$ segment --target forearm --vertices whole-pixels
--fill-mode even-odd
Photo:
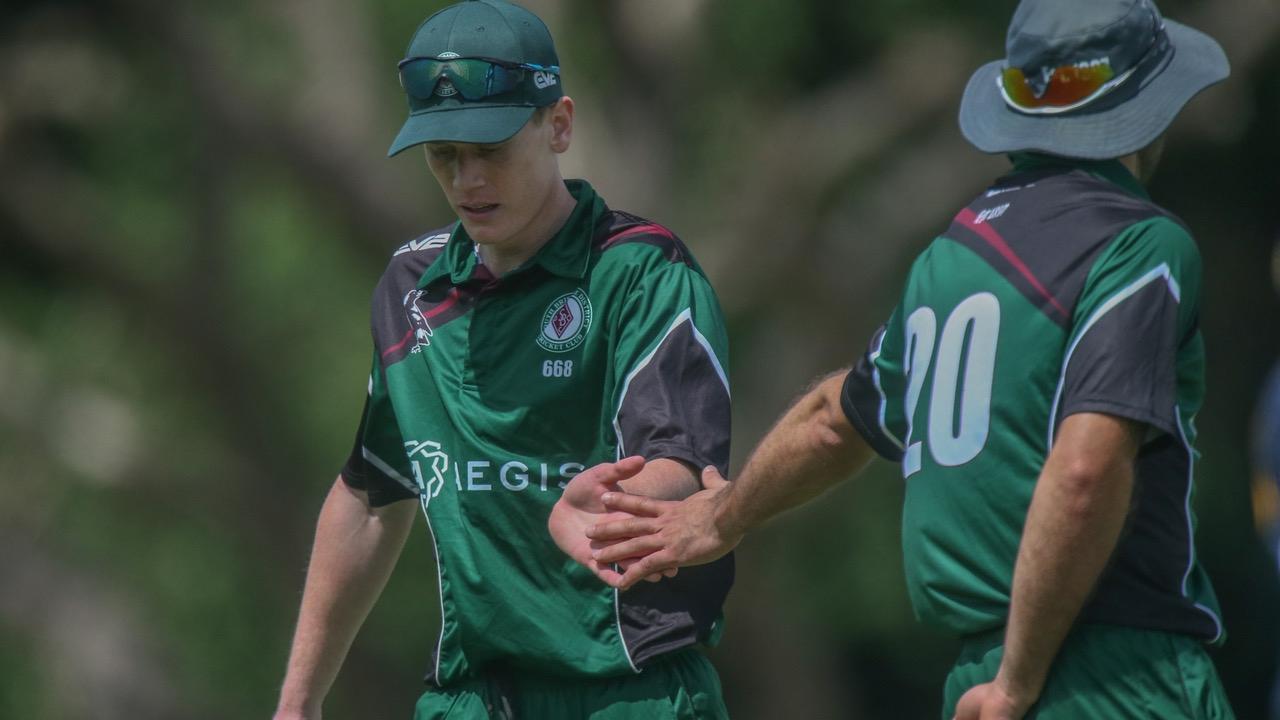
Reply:
[[[839,400],[846,371],[840,371],[823,379],[790,408],[762,440],[732,485],[719,512],[717,523],[737,533],[746,532],[787,509],[800,505],[860,470],[872,458],[872,450],[847,420]]]
[[[358,630],[384,587],[407,537],[415,512],[413,502],[400,502],[384,508],[370,509],[363,499],[338,479],[326,499],[319,518],[297,625],[277,713],[277,717],[312,717],[316,715]]]
[[[646,463],[644,469],[636,475],[619,483],[620,487],[629,493],[665,500],[678,500],[686,498],[701,488],[697,473],[684,462],[666,458],[657,458]]]
[[[1029,706],[1039,695],[1058,652],[1118,543],[1130,505],[1133,485],[1133,459],[1137,442],[1121,424],[1110,440],[1096,427],[1070,427],[1064,423],[1058,448],[1050,456],[1037,483],[1024,528],[1014,572],[1010,612],[1005,638],[1005,651],[996,682]]]

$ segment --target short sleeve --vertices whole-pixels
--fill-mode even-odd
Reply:
[[[366,400],[352,450],[341,473],[343,480],[349,487],[367,492],[371,506],[382,506],[396,501],[416,498],[418,494],[409,469],[402,438],[386,388],[385,377],[376,356],[371,371]]]
[[[730,445],[730,391],[726,372],[727,338],[720,306],[706,278],[687,264],[662,261],[661,265],[644,269],[628,289],[617,321],[614,366],[621,375],[613,424],[620,456],[641,455],[648,459],[667,458],[681,460],[698,469],[712,464],[727,475]]]
[[[1178,436],[1179,364],[1200,361],[1199,352],[1197,314],[1201,269],[1197,248],[1186,230],[1170,218],[1158,217],[1135,225],[1123,231],[1102,254],[1091,269],[1075,312],[1055,405],[1055,429],[1069,415],[1082,412],[1100,412],[1134,420],[1171,435]]]
[[[865,352],[846,376],[841,397],[842,407],[851,424],[878,455],[893,462],[901,461],[903,453],[902,437],[907,433],[901,402],[891,403],[889,398],[902,397],[904,382],[901,324],[896,311],[888,323],[874,333]]]

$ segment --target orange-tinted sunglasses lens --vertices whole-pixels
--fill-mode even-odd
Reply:
[[[1029,109],[1052,107],[1059,108],[1071,106],[1087,99],[1114,78],[1114,73],[1109,64],[1101,63],[1084,66],[1063,66],[1055,69],[1043,93],[1038,97],[1020,68],[1010,67],[1003,70],[1001,79],[1003,88],[1008,98],[1018,106]]]

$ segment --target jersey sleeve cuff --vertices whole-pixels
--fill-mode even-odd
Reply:
[[[1150,408],[1137,407],[1104,399],[1081,398],[1074,400],[1062,410],[1061,416],[1063,420],[1073,414],[1088,412],[1106,414],[1138,422],[1175,437],[1180,435],[1176,420],[1172,415],[1173,407],[1163,414]]]
[[[728,459],[714,460],[701,456],[692,449],[679,443],[655,443],[631,454],[643,456],[647,462],[657,459],[677,460],[686,464],[700,477],[701,470],[708,466],[715,466],[722,476],[728,477]]]
[[[864,391],[860,389],[864,379],[856,367],[846,376],[840,396],[841,406],[850,423],[876,453],[885,459],[894,462],[901,462],[903,450],[880,429],[878,418],[873,425],[865,419],[853,396]]]

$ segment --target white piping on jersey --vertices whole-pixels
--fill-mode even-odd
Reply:
[[[1162,263],[1138,279],[1108,298],[1093,314],[1071,344],[1064,358],[1060,376],[1048,420],[1047,450],[1051,450],[1053,446],[1057,413],[1065,383],[1065,378],[1073,353],[1080,342],[1088,332],[1105,314],[1136,293],[1152,281],[1163,278],[1175,301],[1180,303],[1180,286],[1173,276],[1167,263]]]
[[[881,401],[879,406],[878,421],[883,434],[890,439],[899,450],[905,450],[905,445],[889,429],[886,422],[887,396],[882,386],[880,373],[876,362],[880,356],[883,343],[888,331],[887,327],[881,334],[875,348],[869,358],[873,370],[872,375],[873,383],[879,395]]]
[[[425,488],[410,482],[389,465],[379,458],[366,447],[362,446],[362,453],[363,457],[381,471],[404,485],[408,489],[419,495],[419,501],[423,511],[431,538],[436,561],[441,611],[440,620],[440,630],[435,655],[435,669],[433,674],[436,684],[440,687],[439,668],[445,625],[445,610],[444,606],[442,568],[436,537],[427,512],[427,505],[430,497]]]
[[[376,468],[389,477],[397,481],[407,489],[416,493],[420,490],[417,485],[404,477],[387,463],[378,457],[366,447],[362,445],[361,450],[362,456]]]
[[[622,459],[625,455],[624,440],[619,420],[622,407],[632,380],[650,363],[667,338],[684,322],[688,322],[695,340],[703,347],[726,391],[726,396],[730,394],[727,376],[709,342],[693,322],[691,308],[687,308],[680,312],[672,323],[650,352],[639,361],[635,367],[625,378],[616,409],[613,424],[617,440],[616,459]],[[615,618],[619,639],[629,664],[636,673],[642,672],[632,658],[623,633],[620,612],[619,590],[614,588]]]
[[[428,503],[428,494],[424,486],[419,498],[431,539],[437,567],[438,585],[438,593],[440,601],[440,627],[435,654],[435,664],[433,674],[433,679],[437,687],[442,687],[440,679],[440,667],[445,629],[445,612],[442,567],[437,540],[427,511]]]
[[[620,611],[619,589],[615,588],[613,592],[615,611],[615,619],[619,640],[629,664],[632,669],[635,673],[639,674],[641,670],[635,663],[626,642],[622,629]]]
[[[1183,597],[1191,600],[1187,587],[1190,575],[1193,569],[1195,561],[1195,551],[1191,507],[1191,500],[1194,474],[1193,469],[1195,460],[1192,448],[1183,429],[1181,413],[1175,403],[1174,410],[1175,419],[1179,437],[1187,453],[1188,468],[1187,473],[1187,488],[1184,503],[1184,509],[1187,527],[1188,539],[1188,563],[1182,579],[1181,592]],[[1207,614],[1214,623],[1216,631],[1214,638],[1210,642],[1216,642],[1223,635],[1223,628],[1220,618],[1208,607],[1192,600],[1194,607]]]

